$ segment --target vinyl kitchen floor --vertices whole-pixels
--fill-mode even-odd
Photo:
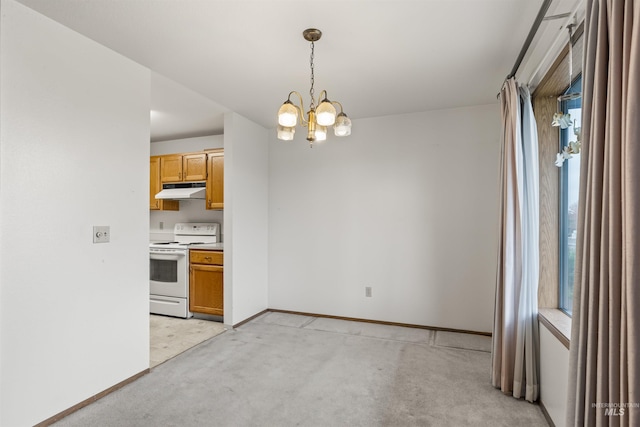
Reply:
[[[185,319],[156,315],[150,315],[150,369],[197,345],[198,344],[224,332],[226,329],[222,323],[199,319]]]

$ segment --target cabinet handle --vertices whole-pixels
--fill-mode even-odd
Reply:
[[[212,258],[208,256],[203,258],[206,259],[204,260],[211,261]]]

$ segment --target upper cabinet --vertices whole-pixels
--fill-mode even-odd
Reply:
[[[169,183],[199,181],[206,181],[206,198],[205,203],[206,209],[215,210],[224,210],[224,149],[213,149],[205,152],[189,153],[155,156],[150,157],[150,210],[179,210],[179,200],[155,200],[155,195],[162,190],[162,183]]]
[[[171,200],[161,200],[155,199],[155,195],[162,190],[161,175],[161,156],[152,156],[150,159],[150,210],[179,210],[179,202]]]
[[[160,156],[161,163],[160,167],[161,173],[161,183],[179,182],[186,181],[202,181],[206,179],[207,171],[207,157],[206,153],[195,153],[191,154],[181,154]]]
[[[207,171],[206,194],[206,209],[220,210],[224,209],[224,149],[219,149],[215,150],[207,151]]]
[[[206,180],[207,176],[207,157],[206,153],[198,153],[196,154],[189,154],[183,155],[183,181],[201,181]]]

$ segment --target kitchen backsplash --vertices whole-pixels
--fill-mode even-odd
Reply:
[[[169,235],[173,235],[173,228],[176,223],[187,222],[215,222],[221,224],[221,241],[224,241],[224,232],[223,211],[211,210],[205,210],[205,200],[180,200],[180,211],[150,211],[150,240],[164,240]]]

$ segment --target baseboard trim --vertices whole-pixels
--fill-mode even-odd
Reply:
[[[35,425],[34,427],[44,427],[49,426],[54,423],[90,404],[123,387],[128,384],[133,382],[150,372],[150,368],[148,368],[140,372],[95,395],[51,417]]]
[[[270,311],[268,310],[270,309],[266,309],[236,324],[232,325],[233,328],[236,328],[241,326],[247,323],[264,314]]]
[[[555,424],[552,419],[550,415],[546,409],[542,401],[538,399],[538,403],[544,416],[550,427],[555,427]]]
[[[269,308],[263,312],[253,317],[254,318],[266,312],[275,312],[300,315],[324,318],[370,323],[413,328],[447,332],[465,333],[492,337],[492,333],[484,332],[450,328],[446,328],[423,325],[411,324],[395,322],[384,321],[369,319],[356,318],[340,316],[312,313],[294,311]]]

